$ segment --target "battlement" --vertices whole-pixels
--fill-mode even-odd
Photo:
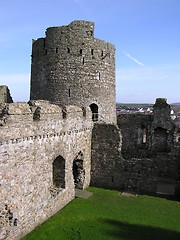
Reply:
[[[19,239],[68,203],[75,197],[74,189],[76,184],[80,184],[82,189],[88,187],[90,182],[91,135],[93,126],[92,117],[92,113],[89,107],[85,108],[70,105],[61,107],[44,100],[40,100],[27,103],[5,103],[0,105],[0,118],[1,122],[0,129],[0,193],[1,236],[8,240],[13,239]],[[76,161],[81,161],[81,175],[75,171],[77,167]],[[79,183],[80,176],[82,181]]]
[[[41,57],[45,58],[48,56],[52,56],[56,57],[60,54],[63,54],[63,58],[68,58],[72,55],[79,58],[80,62],[84,64],[89,61],[85,61],[85,55],[86,57],[90,56],[97,60],[97,59],[105,61],[110,63],[112,58],[114,58],[115,46],[110,43],[100,39],[94,38],[94,23],[87,21],[78,20],[70,23],[69,25],[65,26],[50,27],[46,29],[45,38],[38,38],[37,40],[33,40],[32,58],[32,62],[35,63],[42,60]]]
[[[68,132],[68,135],[74,131],[83,131],[88,128],[92,128],[92,115],[91,111],[88,107],[83,109],[79,107],[70,105],[68,106],[61,107],[43,100],[37,101],[31,101],[28,103],[21,103],[1,104],[0,115],[0,126],[1,134],[0,138],[1,144],[9,140],[15,142],[17,142],[12,139],[19,139],[30,138],[30,139],[39,138],[46,136],[67,134],[65,133]]]

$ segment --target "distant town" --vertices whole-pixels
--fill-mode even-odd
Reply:
[[[145,115],[152,114],[153,110],[153,104],[129,104],[117,103],[116,106],[117,115],[124,114],[143,114]],[[180,121],[180,103],[173,103],[175,104],[170,104],[171,108],[171,116],[172,120],[176,120],[175,119]]]

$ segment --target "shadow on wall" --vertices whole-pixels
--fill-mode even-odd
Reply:
[[[105,220],[102,221],[107,225],[107,229],[106,234],[111,238],[109,239],[128,240],[176,240],[180,239],[180,232],[177,232],[169,230],[154,227],[139,225],[131,224],[109,219]],[[112,228],[113,226],[113,230],[108,231],[108,225],[110,225],[111,230]]]

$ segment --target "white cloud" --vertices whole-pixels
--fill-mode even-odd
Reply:
[[[144,66],[144,64],[135,58],[130,55],[129,53],[125,52],[124,53],[128,58],[132,60],[139,65]]]

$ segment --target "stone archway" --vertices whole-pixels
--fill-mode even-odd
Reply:
[[[72,168],[73,172],[74,182],[75,188],[79,189],[83,189],[85,176],[85,173],[83,165],[83,158],[82,160],[83,155],[81,151],[80,151],[77,157],[74,159],[73,164],[73,170]]]
[[[94,121],[98,121],[98,106],[94,103],[89,106],[92,112],[92,120]]]

